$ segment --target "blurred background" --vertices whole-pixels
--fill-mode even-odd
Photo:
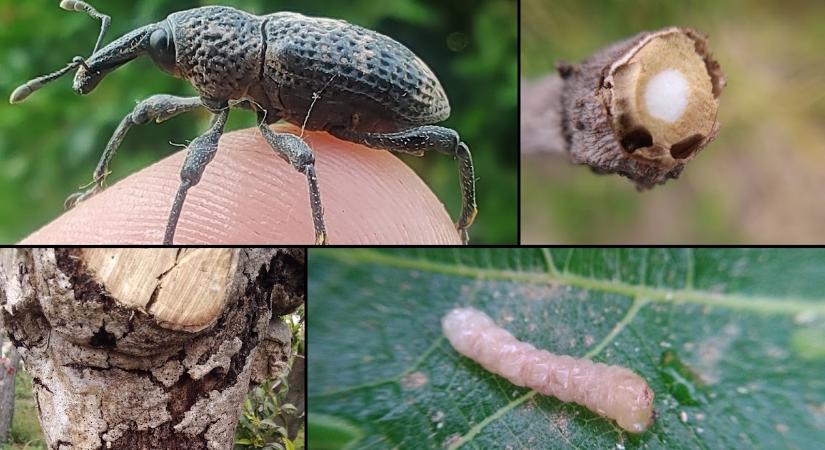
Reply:
[[[718,138],[688,164],[681,178],[639,194],[629,180],[615,175],[595,176],[586,166],[573,166],[553,156],[533,157],[522,159],[522,243],[825,243],[825,49],[825,2],[812,0],[740,0],[652,1],[586,0],[522,0],[521,21],[522,30],[521,53],[522,76],[529,80],[551,72],[557,60],[579,61],[603,46],[643,31],[674,25],[692,27],[710,36],[710,47],[729,81],[720,98],[719,120],[722,128]]]
[[[456,129],[471,148],[477,170],[479,215],[470,235],[473,243],[517,243],[517,129],[516,0],[418,0],[356,1],[318,0],[288,1],[266,0],[222,0],[218,1],[144,0],[137,2],[90,1],[92,5],[113,19],[105,43],[141,25],[161,20],[173,11],[211,4],[232,6],[259,14],[284,11],[339,18],[387,34],[410,48],[436,72],[450,99],[453,115],[442,125]],[[99,33],[99,22],[84,14],[62,11],[58,0],[0,1],[0,85],[3,97],[0,101],[0,242],[14,243],[62,213],[64,198],[89,182],[103,148],[120,120],[142,99],[157,93],[194,95],[189,83],[166,76],[148,60],[137,60],[110,74],[89,97],[79,97],[72,92],[70,75],[32,95],[24,104],[10,106],[5,98],[18,84],[64,66],[74,55],[88,55]],[[201,110],[162,123],[133,128],[112,163],[109,185],[179,149],[169,143],[187,143],[208,128],[209,115]],[[435,153],[422,158],[403,157],[443,201],[452,218],[459,217],[460,195],[456,162],[449,158]],[[231,115],[229,130],[254,126],[254,114],[241,112]]]

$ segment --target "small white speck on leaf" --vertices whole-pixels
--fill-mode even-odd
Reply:
[[[794,316],[794,322],[797,324],[807,324],[816,321],[817,317],[817,313],[809,310],[810,311],[804,311]]]
[[[455,433],[455,434],[450,435],[446,440],[443,445],[443,447],[448,448],[450,447],[461,440],[461,436],[459,434]]]
[[[418,371],[409,374],[403,377],[400,382],[403,388],[408,389],[417,389],[427,384],[428,383],[428,379],[427,375],[422,372]]]
[[[688,419],[688,416],[686,412],[685,411],[681,411],[679,415],[680,419],[680,420],[682,423],[686,423]]]

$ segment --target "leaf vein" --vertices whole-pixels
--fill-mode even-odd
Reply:
[[[345,258],[350,262],[373,263],[401,269],[407,269],[482,279],[511,281],[538,284],[552,284],[563,285],[633,297],[642,297],[652,302],[671,303],[689,303],[772,314],[796,314],[807,312],[825,314],[825,301],[815,301],[792,297],[750,296],[690,289],[672,289],[634,284],[567,273],[553,276],[545,272],[521,272],[499,269],[478,268],[462,265],[457,266],[420,259],[415,259],[367,249],[343,252],[328,252],[327,256],[335,258]]]

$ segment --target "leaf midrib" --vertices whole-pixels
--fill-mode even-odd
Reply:
[[[795,297],[750,296],[704,291],[690,288],[684,289],[670,289],[627,283],[620,281],[588,277],[557,270],[553,265],[548,272],[522,272],[448,264],[413,258],[409,258],[367,249],[358,249],[345,252],[324,252],[323,257],[333,258],[348,263],[372,263],[402,269],[415,270],[474,278],[541,284],[561,285],[622,295],[633,298],[643,298],[649,301],[665,303],[690,303],[771,314],[796,314],[813,312],[825,315],[825,302],[817,302],[816,299],[805,300]]]

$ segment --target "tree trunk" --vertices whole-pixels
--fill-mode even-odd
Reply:
[[[56,249],[8,249],[0,257],[0,311],[11,339],[20,352],[33,381],[34,396],[49,449],[231,449],[241,406],[254,375],[257,379],[283,368],[291,344],[268,338],[283,323],[276,318],[295,310],[305,299],[305,253],[298,249]]]
[[[1,320],[0,323],[0,443],[6,442],[11,428],[14,414],[15,390],[15,380],[16,374],[19,369],[20,357],[18,353],[13,345],[8,345],[8,348],[5,347],[5,335]]]
[[[525,82],[522,97],[522,152],[526,154],[545,153],[566,153],[574,163],[586,164],[599,173],[617,173],[632,179],[641,190],[679,176],[687,163],[718,134],[719,126],[716,117],[719,96],[725,81],[718,64],[710,54],[705,37],[690,29],[672,27],[653,32],[645,32],[602,49],[578,65],[557,64],[560,76],[551,75],[534,82]]]

